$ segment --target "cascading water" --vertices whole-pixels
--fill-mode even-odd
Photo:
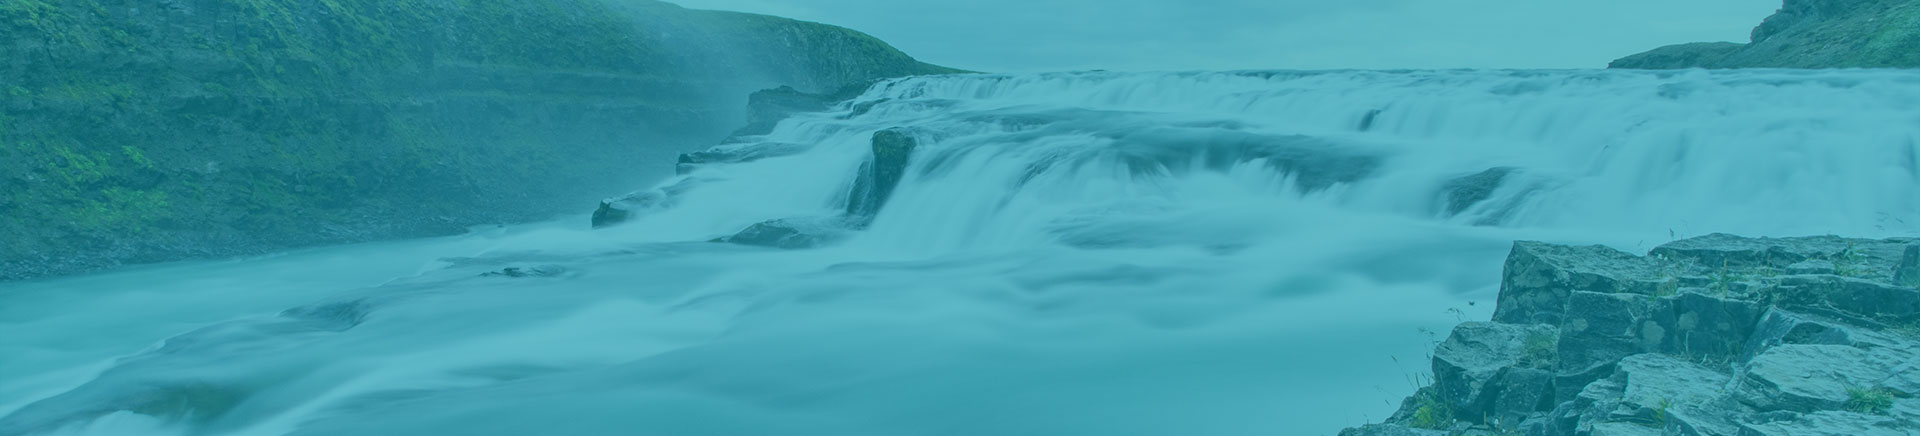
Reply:
[[[595,232],[560,224],[489,230],[458,238],[333,248],[244,261],[184,264],[0,287],[0,434],[458,434],[1223,435],[1321,434],[1384,417],[1415,384],[1434,335],[1456,322],[1488,315],[1506,248],[1515,239],[1608,244],[1631,252],[1699,234],[1913,236],[1920,224],[1920,74],[1889,71],[1800,72],[1413,71],[1389,72],[1074,73],[910,78],[882,83],[833,112],[798,115],[767,134],[724,146],[719,155],[754,158],[702,165],[667,182],[626,225]],[[875,184],[875,134],[884,130],[914,144],[897,183],[876,213],[845,216]],[[814,249],[782,250],[705,242],[772,220],[815,223],[798,231],[832,240]]]

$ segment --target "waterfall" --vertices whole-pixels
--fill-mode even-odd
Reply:
[[[1606,244],[1631,252],[1702,234],[1912,236],[1920,232],[1920,75],[1907,71],[1374,71],[1130,73],[1093,72],[915,77],[884,82],[826,112],[804,114],[686,159],[683,174],[620,200],[629,221],[590,232],[582,220],[481,231],[457,238],[340,247],[232,262],[188,263],[0,287],[0,435],[85,434],[278,435],[552,434],[1147,435],[1324,434],[1385,417],[1419,382],[1423,354],[1449,325],[1489,316],[1506,250],[1515,239]]]

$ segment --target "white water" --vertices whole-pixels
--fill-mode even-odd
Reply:
[[[841,111],[791,119],[762,141],[810,145],[802,154],[698,170],[673,205],[618,228],[590,233],[577,220],[442,239],[332,248],[243,261],[177,264],[85,277],[0,285],[0,434],[369,435],[461,434],[880,435],[1314,435],[1380,419],[1410,390],[1432,340],[1456,322],[1488,315],[1507,246],[1515,239],[1608,244],[1630,251],[1700,234],[1903,236],[1920,235],[1920,74],[1888,71],[1794,72],[1462,72],[1094,73],[919,78],[883,83]],[[869,229],[826,249],[779,251],[701,242],[767,219],[830,215],[841,209],[874,130],[908,126],[923,142],[904,181]],[[1488,200],[1455,216],[1444,214],[1447,181],[1495,167],[1518,169]],[[563,266],[568,273],[552,278],[479,277],[481,272],[539,265]]]

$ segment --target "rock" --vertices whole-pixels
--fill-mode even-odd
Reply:
[[[846,213],[851,216],[873,216],[884,206],[903,177],[910,163],[913,153],[919,144],[918,139],[907,129],[896,128],[878,131],[873,135],[870,161],[861,166],[853,190],[850,194]]]
[[[1903,252],[1902,258],[1895,266],[1894,285],[1920,288],[1920,244],[1908,244]]]
[[[1849,398],[1848,390],[1873,387],[1889,376],[1885,369],[1877,368],[1867,361],[1870,357],[1870,351],[1843,345],[1810,345],[1789,344],[1772,347],[1749,362],[1741,389],[1741,400],[1752,407],[1764,411],[1782,410],[1806,413],[1824,410],[1838,410],[1845,406]]]
[[[703,179],[689,177],[681,179],[673,184],[658,188],[630,193],[620,197],[602,200],[591,218],[592,228],[597,229],[617,225],[628,221],[636,213],[666,208],[674,206],[679,195],[701,184]]]
[[[1763,310],[1758,303],[1717,297],[1695,292],[1683,292],[1676,296],[1660,299],[1655,308],[1642,322],[1640,331],[1644,347],[1648,350],[1681,355],[1729,360],[1739,355],[1753,332]]]
[[[564,267],[557,265],[539,265],[530,267],[507,267],[502,269],[481,274],[482,277],[528,278],[555,277],[565,274],[568,270]]]
[[[1825,411],[1808,414],[1790,414],[1762,422],[1742,424],[1739,436],[1792,436],[1815,435],[1877,436],[1912,436],[1920,433],[1920,426],[1890,417],[1848,412]]]
[[[1567,299],[1572,292],[1614,293],[1625,292],[1653,294],[1661,284],[1659,262],[1603,246],[1570,247],[1529,241],[1516,242],[1508,258],[1494,318],[1498,322],[1521,324],[1561,324],[1568,310]]]
[[[631,214],[630,211],[613,207],[612,201],[602,201],[593,213],[591,217],[591,227],[595,229],[604,228],[623,223],[629,219]]]
[[[1662,429],[1649,427],[1636,424],[1620,422],[1603,422],[1594,424],[1586,434],[1590,436],[1662,436],[1666,434]]]
[[[1472,175],[1457,178],[1443,185],[1442,190],[1446,198],[1446,216],[1455,216],[1488,199],[1515,170],[1507,167],[1492,168]]]
[[[1611,374],[1614,363],[1625,357],[1644,352],[1638,313],[1644,313],[1649,302],[1646,297],[1624,294],[1608,294],[1589,292],[1574,292],[1569,297],[1571,311],[1561,326],[1557,353],[1559,361],[1557,366],[1562,375],[1560,397],[1566,397],[1569,392],[1577,392],[1588,383]]]
[[[1910,241],[1903,239],[1873,240],[1843,238],[1836,236],[1781,238],[1747,238],[1725,234],[1711,234],[1665,244],[1650,251],[1649,255],[1683,262],[1692,267],[1687,274],[1710,274],[1727,270],[1742,270],[1757,269],[1763,272],[1802,268],[1814,270],[1833,270],[1832,274],[1868,279],[1890,279]]]
[[[1874,280],[1827,275],[1799,275],[1782,277],[1777,287],[1771,289],[1768,296],[1774,304],[1784,308],[1865,322],[1879,322],[1897,324],[1910,323],[1920,319],[1920,289],[1895,286]]]
[[[786,156],[797,154],[811,148],[803,144],[775,143],[741,143],[725,144],[701,151],[679,155],[676,164],[676,173],[680,175],[690,174],[704,165],[744,163],[770,158]]]
[[[1627,414],[1663,428],[1677,428],[1684,434],[1702,434],[1731,435],[1737,433],[1737,428],[1726,412],[1738,412],[1738,404],[1729,404],[1722,393],[1730,380],[1729,376],[1671,356],[1660,354],[1641,354],[1622,359],[1614,381],[1624,386],[1620,404]]]
[[[872,85],[872,81],[861,81],[828,93],[808,93],[786,86],[755,92],[748,97],[748,124],[733,133],[736,137],[741,136],[763,135],[771,132],[779,122],[799,113],[825,112],[837,104],[858,96]]]
[[[1449,431],[1421,429],[1392,424],[1375,424],[1354,428],[1350,428],[1340,432],[1338,436],[1449,436]]]
[[[1444,403],[1450,435],[1509,434],[1568,436],[1609,434],[1722,435],[1906,434],[1920,428],[1920,319],[1920,290],[1891,284],[1902,278],[1915,245],[1912,239],[1866,240],[1827,236],[1800,238],[1744,238],[1719,234],[1668,243],[1642,258],[1600,246],[1572,247],[1520,241],[1509,258],[1493,323],[1464,323],[1433,351],[1435,384],[1409,399],[1387,423],[1416,428],[1416,412]],[[1553,348],[1548,358],[1523,358],[1525,349]]]
[[[1512,425],[1517,425],[1523,417],[1549,406],[1552,386],[1552,376],[1542,369],[1552,365],[1558,333],[1554,327],[1541,325],[1527,326],[1489,323],[1466,323],[1456,328],[1445,342],[1436,348],[1432,361],[1436,392],[1458,419],[1477,424],[1492,418],[1508,418]]]
[[[1769,309],[1756,325],[1755,330],[1745,345],[1741,357],[1743,361],[1752,359],[1771,347],[1790,344],[1811,345],[1837,345],[1852,346],[1856,345],[1851,328],[1837,322],[1828,321],[1810,315],[1800,314],[1777,308]]]
[[[734,235],[718,239],[717,242],[787,249],[797,249],[812,248],[838,240],[853,226],[847,219],[838,217],[831,218],[795,218],[772,220],[755,224]]]

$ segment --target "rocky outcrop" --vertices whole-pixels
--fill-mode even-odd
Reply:
[[[908,128],[893,128],[875,132],[871,137],[869,157],[855,173],[853,187],[847,194],[844,214],[827,217],[792,217],[757,223],[732,235],[711,240],[717,242],[788,249],[812,248],[839,240],[846,232],[866,227],[890,198],[905,175],[920,141]],[[638,192],[602,202],[592,218],[592,226],[597,229],[626,222],[633,214],[671,206],[675,195],[701,183],[698,177],[687,177],[680,183],[664,188]],[[684,154],[679,158],[678,169],[682,176],[692,174],[701,166],[713,164],[733,164],[798,153],[807,149],[804,145],[767,142],[726,144],[705,151]]]
[[[1697,43],[1674,45],[1622,58],[1611,63],[1610,68],[1645,69],[1719,68],[1920,68],[1920,3],[1909,0],[1786,0],[1782,8],[1753,30],[1750,43]]]
[[[1433,384],[1416,392],[1388,422],[1345,430],[1343,436],[1418,435],[1518,435],[1539,436],[1646,435],[1920,435],[1920,289],[1903,281],[1920,255],[1920,239],[1748,238],[1717,234],[1669,243],[1642,257],[1599,246],[1578,247],[1519,241],[1510,254],[1493,322],[1461,324],[1432,354]]]
[[[0,8],[0,116],[0,222],[0,280],[73,273],[133,263],[252,254],[312,245],[459,233],[472,225],[531,221],[582,209],[595,195],[645,182],[676,152],[719,141],[747,122],[768,118],[738,104],[753,91],[783,86],[792,93],[834,93],[887,77],[954,72],[916,61],[875,38],[839,27],[750,14],[690,10],[652,0],[553,0],[466,2],[423,0],[169,0],[160,2],[9,0]]]
[[[914,151],[920,142],[908,129],[895,128],[878,131],[874,134],[871,141],[871,159],[862,165],[858,171],[854,187],[850,195],[846,212],[848,216],[861,217],[870,217],[876,214],[892,196],[893,192],[904,176]]]

